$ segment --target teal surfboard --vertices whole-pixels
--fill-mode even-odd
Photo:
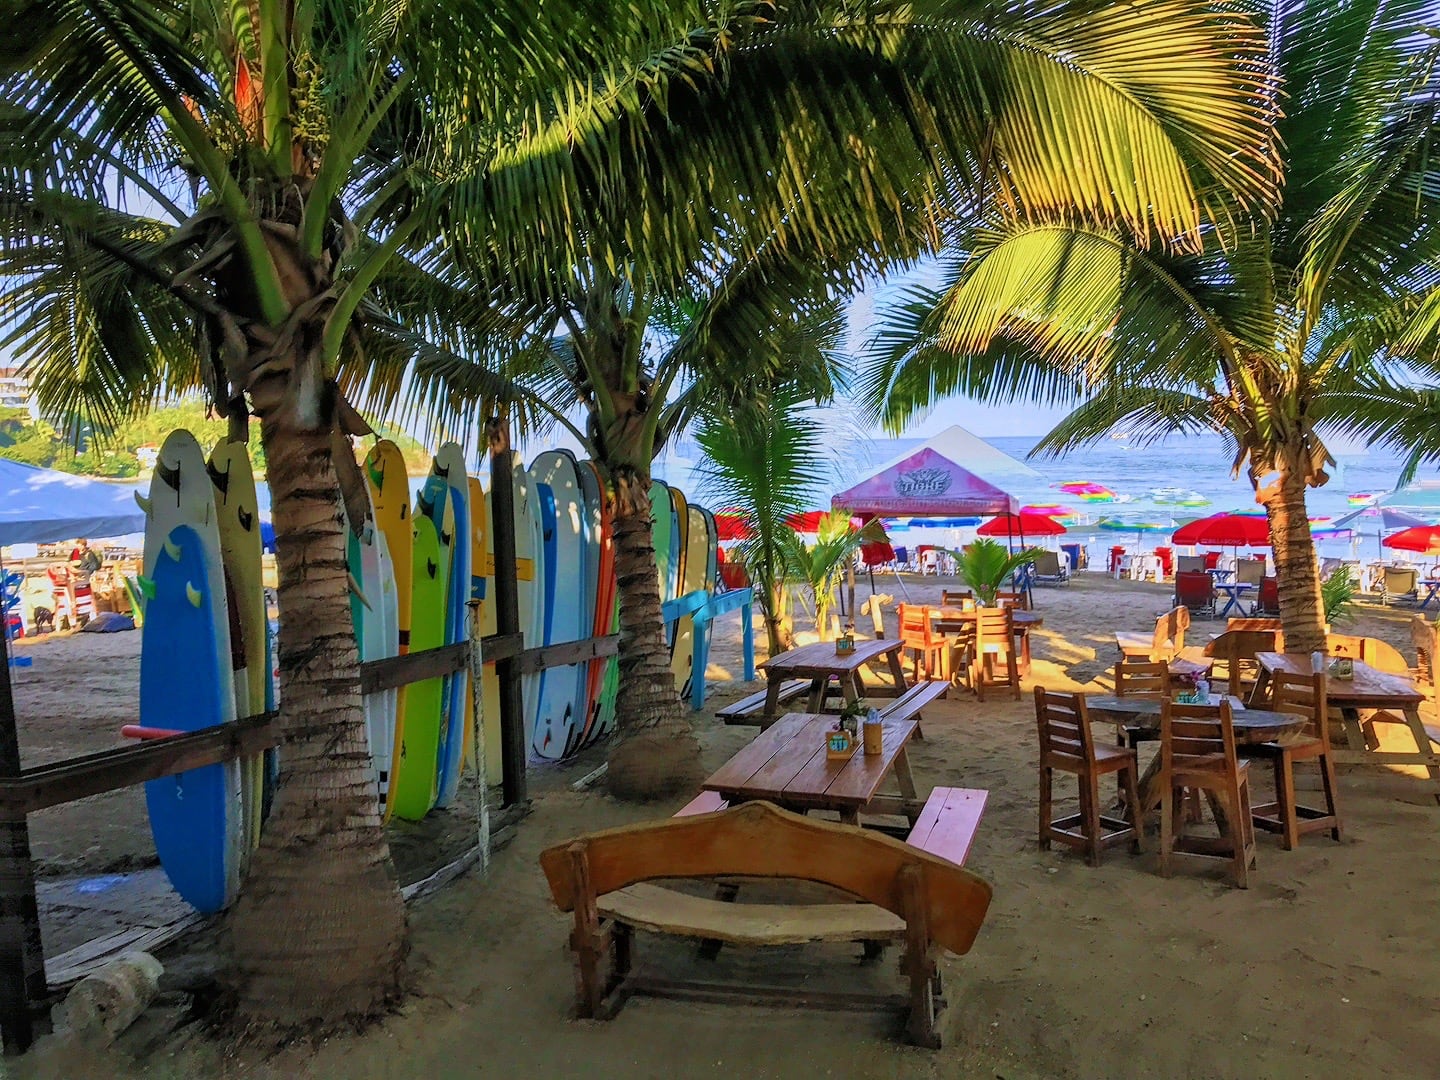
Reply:
[[[217,602],[223,602],[211,589],[201,538],[194,529],[184,525],[175,527],[156,553],[141,649],[140,682],[140,719],[143,726],[190,732],[225,722],[228,704],[234,706],[227,659],[221,661],[215,628]],[[176,892],[203,914],[222,911],[236,896],[243,845],[240,767],[233,760],[150,781],[145,784],[146,799],[157,855]]]

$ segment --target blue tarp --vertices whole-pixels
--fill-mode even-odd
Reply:
[[[142,532],[145,526],[145,516],[134,500],[134,486],[112,484],[66,473],[32,467],[0,458],[0,546],[23,543],[51,543],[80,538],[110,537]]]

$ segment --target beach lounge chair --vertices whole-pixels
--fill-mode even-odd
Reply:
[[[1161,704],[1160,770],[1158,778],[1161,790],[1161,829],[1159,851],[1160,876],[1170,877],[1174,854],[1207,858],[1220,858],[1230,863],[1233,882],[1240,888],[1248,888],[1248,871],[1255,862],[1255,840],[1248,780],[1248,762],[1239,762],[1234,734],[1231,706],[1227,699],[1217,707],[1180,705],[1167,701]],[[1196,791],[1210,792],[1223,807],[1225,822],[1224,833],[1217,839],[1186,836],[1185,794]]]
[[[1259,586],[1264,579],[1266,566],[1264,560],[1248,559],[1237,559],[1235,566],[1235,579],[1237,583]]]
[[[1277,580],[1274,576],[1261,578],[1256,601],[1251,608],[1250,615],[1279,615],[1280,611]]]
[[[1033,563],[1034,570],[1033,580],[1036,584],[1057,585],[1069,584],[1069,572],[1057,553],[1052,551],[1042,551],[1035,559]]]
[[[1198,555],[1182,555],[1177,558],[1175,566],[1176,573],[1187,572],[1205,572],[1205,557]]]
[[[1402,601],[1411,602],[1418,602],[1418,589],[1419,573],[1415,568],[1385,567],[1381,584],[1382,604],[1390,604]]]
[[[1039,847],[1048,850],[1053,840],[1082,849],[1088,865],[1099,866],[1102,849],[1127,840],[1138,854],[1140,833],[1137,758],[1134,749],[1095,743],[1083,694],[1049,692],[1037,686],[1034,694],[1039,743]],[[1079,785],[1080,812],[1058,819],[1052,819],[1054,770],[1075,774]],[[1102,815],[1099,778],[1114,773],[1124,799],[1126,820]]]
[[[1211,616],[1215,613],[1215,592],[1213,580],[1209,574],[1203,571],[1180,571],[1175,578],[1175,592],[1173,602],[1178,607],[1183,607],[1196,614]]]

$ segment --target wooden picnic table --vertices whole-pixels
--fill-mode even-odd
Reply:
[[[885,657],[894,685],[894,695],[899,696],[908,689],[901,657],[903,644],[899,639],[856,640],[854,652],[843,655],[836,654],[833,642],[821,642],[793,649],[768,659],[759,665],[767,677],[767,697],[761,725],[771,724],[778,710],[781,687],[788,679],[809,678],[812,682],[806,711],[818,715],[823,707],[825,691],[831,677],[837,677],[846,700],[853,702],[865,696],[866,690],[861,671],[871,660]]]
[[[1033,611],[1011,608],[1014,637],[1020,642],[1019,670],[1021,675],[1029,675],[1031,668],[1031,653],[1030,630],[1043,627],[1043,615]],[[932,615],[932,627],[940,633],[961,633],[976,621],[976,611],[953,608],[941,608]],[[949,676],[949,658],[947,654],[944,675]]]
[[[1087,708],[1092,718],[1122,726],[1133,741],[1154,741],[1160,738],[1160,698],[1141,695],[1112,696],[1108,695],[1086,695]],[[1228,699],[1232,708],[1232,724],[1237,747],[1270,742],[1297,734],[1303,730],[1307,718],[1298,715],[1245,707],[1238,697],[1211,693],[1207,704],[1215,706]],[[1159,785],[1160,755],[1156,754],[1138,784],[1142,813],[1149,813],[1159,806],[1163,792]],[[1217,821],[1223,824],[1223,809],[1212,796],[1209,800]]]
[[[917,798],[906,747],[917,729],[916,721],[884,721],[883,753],[868,756],[859,747],[848,761],[827,760],[825,733],[833,727],[836,718],[812,713],[790,713],[779,719],[733,756],[702,785],[704,790],[717,792],[733,803],[763,799],[795,811],[826,810],[836,811],[844,823],[857,825],[860,810],[903,815],[914,825],[924,804]],[[893,772],[899,794],[879,794],[879,788]]]
[[[1331,751],[1336,763],[1379,766],[1395,764],[1426,765],[1429,776],[1429,785],[1436,800],[1440,803],[1440,754],[1433,748],[1420,716],[1419,706],[1425,697],[1407,676],[1380,671],[1357,659],[1353,663],[1354,679],[1341,680],[1331,676],[1325,681],[1329,707],[1340,711],[1348,748]],[[1258,703],[1267,700],[1269,679],[1277,670],[1304,676],[1313,675],[1315,660],[1311,654],[1261,652],[1256,655],[1261,670],[1250,700]],[[1406,724],[1415,741],[1416,752],[1381,751],[1371,729],[1367,740],[1367,725],[1386,720]],[[1394,719],[1397,711],[1404,720]]]

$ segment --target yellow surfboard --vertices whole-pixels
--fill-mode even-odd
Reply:
[[[241,718],[265,711],[267,673],[266,659],[268,627],[262,577],[262,549],[255,482],[246,444],[226,440],[216,445],[206,466],[214,487],[222,559],[234,602],[244,668],[235,671],[236,715]],[[250,850],[259,844],[263,792],[263,754],[243,759],[241,768],[244,830]]]
[[[686,535],[686,555],[683,566],[683,577],[678,588],[678,596],[714,587],[707,582],[709,536],[703,510],[694,504],[687,504],[688,524]],[[685,615],[678,622],[671,670],[676,676],[678,691],[684,696],[692,674],[694,639],[694,615]]]
[[[686,570],[689,552],[690,517],[687,499],[678,487],[671,486],[670,492],[674,513],[674,537],[671,548],[676,552],[671,571],[673,584],[669,591],[665,591],[666,583],[662,581],[662,602],[683,596],[686,592]],[[690,616],[683,616],[673,627],[670,638],[671,648],[671,668],[677,689],[682,686],[688,674],[690,663],[690,633],[693,621]]]
[[[371,448],[364,461],[363,470],[369,487],[376,525],[384,534],[394,569],[397,598],[400,655],[408,652],[412,610],[412,581],[414,534],[412,529],[409,483],[403,456],[397,445],[388,440],[380,440]],[[403,724],[405,713],[405,687],[397,690],[395,733],[391,762],[398,763],[403,745]],[[383,815],[388,822],[393,810],[393,802],[387,802]]]

